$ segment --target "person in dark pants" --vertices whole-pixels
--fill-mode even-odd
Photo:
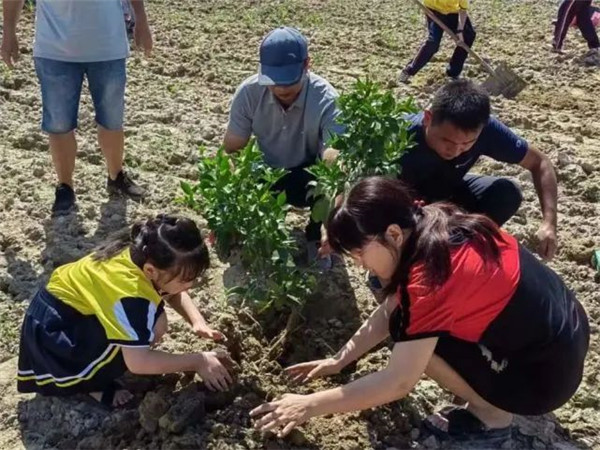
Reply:
[[[543,219],[537,234],[539,241],[539,254],[546,259],[552,259],[557,249],[557,181],[553,166],[548,157],[518,136],[496,118],[490,116],[490,102],[488,94],[468,80],[459,80],[445,84],[435,95],[431,107],[420,113],[408,117],[412,122],[410,130],[414,135],[415,146],[402,156],[400,163],[401,171],[399,178],[412,187],[419,198],[427,202],[449,201],[472,213],[483,213],[501,226],[516,213],[520,206],[522,197],[519,187],[510,179],[472,174],[470,170],[482,155],[499,161],[518,165],[530,171],[540,201]]]
[[[238,88],[232,101],[229,122],[223,144],[226,152],[233,153],[245,147],[251,136],[255,136],[265,162],[270,167],[287,169],[288,173],[274,186],[276,191],[285,191],[288,203],[298,207],[312,207],[315,199],[307,199],[310,181],[314,179],[305,169],[321,158],[329,161],[337,156],[337,151],[326,147],[327,142],[333,135],[342,131],[342,127],[336,122],[339,112],[336,104],[337,92],[326,80],[309,71],[310,62],[306,38],[293,28],[281,27],[270,32],[260,44],[260,73],[247,78]],[[306,230],[310,262],[318,257],[317,252],[320,245],[321,225],[310,220]],[[331,259],[327,256],[318,261],[322,269],[331,266]]]
[[[554,52],[562,53],[564,44],[570,24],[575,20],[578,27],[582,35],[587,42],[589,50],[584,57],[584,63],[593,66],[600,66],[600,41],[592,19],[593,12],[592,7],[592,0],[564,0],[561,4],[558,11],[558,16],[555,25],[553,44],[552,43]]]
[[[476,33],[467,12],[468,0],[425,0],[424,5],[428,8],[464,42],[467,46],[471,47],[475,41]],[[444,30],[431,19],[427,17],[428,38],[422,46],[416,56],[402,71],[399,78],[399,82],[406,83],[427,64],[439,49]],[[463,48],[457,46],[450,61],[446,71],[447,76],[451,78],[459,78],[468,54]]]

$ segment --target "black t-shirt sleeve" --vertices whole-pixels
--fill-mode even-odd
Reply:
[[[108,336],[110,341],[124,346],[139,347],[148,347],[154,338],[154,334],[153,330],[159,315],[165,310],[162,301],[158,306],[145,298],[137,297],[124,297],[117,302],[114,307],[114,317],[118,324],[116,331],[113,336]]]
[[[516,134],[508,127],[498,120],[492,117],[482,132],[477,145],[481,147],[483,154],[498,161],[516,164],[520,163],[523,159],[529,148],[528,142]]]

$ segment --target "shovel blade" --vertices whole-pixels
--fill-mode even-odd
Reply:
[[[506,64],[502,63],[495,70],[495,75],[490,75],[486,81],[481,86],[491,95],[502,95],[507,98],[511,99],[517,96],[528,84],[511,69]]]

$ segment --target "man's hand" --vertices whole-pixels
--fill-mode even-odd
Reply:
[[[324,150],[322,157],[323,161],[327,163],[328,164],[332,164],[337,158],[339,154],[339,150],[337,150],[333,148],[328,148]]]
[[[0,49],[1,58],[6,64],[10,69],[14,68],[14,64],[18,61],[19,57],[19,46],[18,39],[16,33],[12,33],[5,30],[5,33],[3,34],[2,43]]]
[[[547,261],[551,260],[555,256],[558,246],[556,229],[552,224],[543,223],[540,227],[537,233],[537,237],[539,242],[538,252],[543,259]]]
[[[150,57],[152,51],[153,45],[153,41],[152,34],[149,27],[147,20],[143,20],[136,23],[134,29],[134,41],[136,48],[140,49],[144,51],[146,57]]]

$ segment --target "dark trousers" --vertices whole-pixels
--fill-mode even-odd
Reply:
[[[305,166],[289,169],[288,171],[273,187],[273,191],[278,192],[285,191],[288,204],[298,207],[312,207],[315,202],[313,198],[307,198],[310,187],[308,183],[316,178],[305,170]],[[314,222],[311,217],[308,224],[305,229],[306,237],[308,241],[320,241],[321,237],[321,223]]]
[[[557,20],[555,25],[554,38],[553,44],[556,49],[562,49],[570,25],[575,17],[577,25],[582,35],[587,42],[590,49],[596,48],[600,48],[600,43],[599,38],[592,21],[592,0],[564,0],[559,7]]]
[[[484,214],[501,226],[513,216],[519,208],[522,201],[522,195],[518,186],[510,180],[496,177],[467,174],[464,178],[464,182],[459,189],[455,191],[449,200],[469,212]]]
[[[422,46],[414,59],[404,70],[410,75],[414,75],[425,66],[439,49],[444,30],[428,17],[427,18],[428,36],[427,40]],[[447,75],[451,77],[456,77],[460,75],[463,69],[464,64],[468,54],[463,48],[457,46],[453,54],[446,71]],[[453,31],[457,31],[459,14],[443,14],[436,11],[432,11],[439,19]],[[462,35],[467,46],[471,47],[475,41],[476,33],[471,22],[468,17]]]

